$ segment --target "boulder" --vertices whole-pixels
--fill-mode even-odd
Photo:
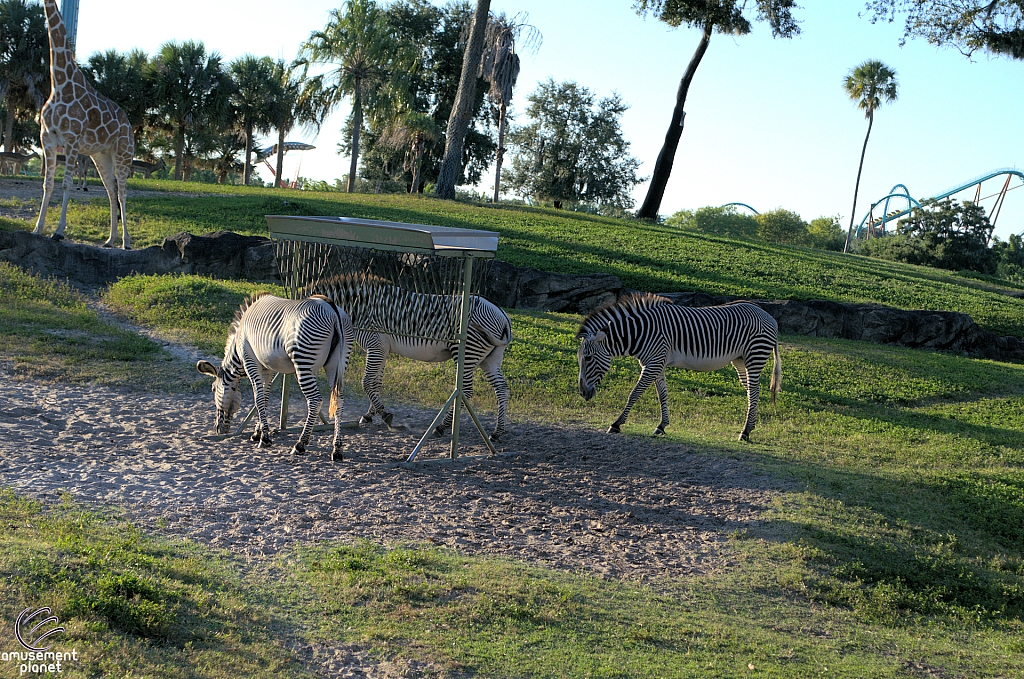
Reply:
[[[241,278],[245,269],[246,255],[248,249],[273,244],[268,238],[259,236],[246,236],[227,231],[220,231],[205,235],[194,235],[187,232],[181,232],[164,240],[162,248],[170,254],[177,253],[181,261],[181,269],[189,273],[215,276],[221,278]]]
[[[573,313],[586,313],[605,303],[615,300],[622,285],[618,277],[608,274],[555,274],[527,267],[518,267],[496,260],[491,263],[482,295],[499,306],[529,310],[550,311]]]

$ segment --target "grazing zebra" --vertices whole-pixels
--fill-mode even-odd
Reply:
[[[716,370],[732,363],[748,396],[747,418],[739,439],[746,442],[755,425],[760,389],[759,378],[770,354],[775,353],[770,387],[773,404],[781,386],[781,364],[777,339],[778,325],[774,318],[756,305],[746,302],[699,308],[678,307],[665,297],[642,293],[622,298],[593,312],[584,320],[578,333],[579,393],[587,401],[595,395],[597,386],[609,369],[612,356],[632,356],[639,360],[642,370],[639,380],[630,394],[625,409],[609,428],[608,433],[618,433],[635,403],[652,382],[656,385],[661,409],[661,420],[653,435],[663,435],[668,424],[667,390],[665,372],[666,367],[680,367],[698,371]]]
[[[214,377],[213,390],[216,409],[216,427],[219,434],[228,434],[231,420],[242,404],[239,386],[243,371],[251,381],[259,421],[251,440],[261,449],[272,445],[270,428],[267,417],[268,394],[267,385],[272,373],[295,374],[301,391],[307,402],[307,416],[299,439],[292,449],[292,455],[303,454],[323,402],[315,376],[323,366],[331,388],[329,415],[335,418],[332,460],[340,460],[340,416],[344,378],[352,347],[354,333],[349,316],[323,296],[291,301],[260,292],[248,298],[241,306],[230,329],[223,360],[219,369],[204,359],[197,363],[198,372]]]
[[[416,335],[444,336],[446,324],[450,322],[451,297],[413,292],[371,277],[340,276],[319,282],[310,290],[326,296],[348,310],[355,319],[369,319],[374,327],[388,328],[392,333],[355,330],[355,342],[367,352],[366,365],[362,386],[370,401],[369,409],[360,419],[361,424],[372,422],[374,415],[380,415],[385,423],[390,426],[394,415],[387,411],[380,394],[387,357],[390,353],[425,362],[441,362],[456,359],[459,342],[417,338]],[[467,399],[472,398],[474,373],[478,365],[495,392],[497,403],[497,421],[490,440],[497,441],[506,432],[509,389],[501,368],[504,352],[512,337],[510,318],[500,308],[480,296],[472,295],[470,305],[464,371],[464,393]],[[453,409],[449,409],[444,419],[434,430],[441,437],[452,424]]]

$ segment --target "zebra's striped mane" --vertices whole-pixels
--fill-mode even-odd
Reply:
[[[610,320],[623,313],[627,313],[632,310],[648,308],[665,304],[672,304],[671,300],[665,297],[651,293],[639,292],[625,295],[611,302],[604,304],[593,311],[584,319],[579,330],[576,335],[577,339],[596,332],[608,324]]]
[[[237,332],[241,319],[245,312],[259,299],[270,294],[269,292],[258,292],[252,294],[243,301],[238,310],[235,312],[233,320],[230,326],[225,347],[225,359],[232,345],[232,341]]]

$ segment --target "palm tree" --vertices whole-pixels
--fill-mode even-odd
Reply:
[[[6,110],[3,143],[5,153],[13,151],[15,118],[22,119],[30,117],[30,112],[41,108],[49,94],[49,45],[45,17],[42,6],[37,4],[30,5],[24,0],[0,0],[0,96]]]
[[[169,42],[162,45],[152,64],[154,83],[154,103],[157,125],[174,135],[175,167],[173,176],[175,180],[189,179],[191,159],[195,152],[193,138],[196,132],[210,125],[221,125],[225,121],[230,105],[232,82],[222,69],[220,55],[215,52],[207,53],[202,42],[187,41],[183,43]]]
[[[296,126],[319,129],[335,101],[333,94],[325,89],[323,76],[307,78],[306,64],[300,61],[296,61],[289,64],[279,60],[273,64],[272,79],[274,86],[269,100],[268,119],[278,133],[277,162],[274,186],[280,188],[283,169],[283,159],[285,152],[285,137]]]
[[[501,14],[489,21],[485,38],[485,49],[481,64],[482,75],[490,84],[489,96],[499,109],[498,146],[496,153],[496,163],[493,202],[497,203],[499,199],[502,163],[505,150],[504,140],[507,123],[507,109],[513,97],[513,91],[520,69],[520,60],[516,50],[516,41],[521,35],[528,46],[539,46],[540,34],[536,28],[525,23],[525,15],[521,20],[518,15],[510,19]]]
[[[246,55],[230,63],[230,70],[235,87],[231,98],[236,117],[240,124],[245,138],[243,184],[249,185],[252,168],[251,157],[254,133],[268,133],[272,125],[268,115],[275,85],[274,76],[274,61],[268,57],[258,58],[252,55]]]
[[[869,123],[862,150],[855,188],[849,228],[843,252],[848,252],[856,211],[857,197],[867,145],[873,123],[874,111],[884,103],[895,101],[898,96],[898,83],[896,77],[897,73],[879,60],[867,60],[852,70],[843,81],[844,92],[864,111]]]
[[[149,66],[149,56],[142,50],[134,49],[125,54],[112,50],[92,54],[81,69],[97,91],[118,104],[127,113],[136,141],[141,139],[146,120],[146,114],[152,105],[152,71]]]
[[[332,10],[329,22],[322,31],[314,31],[302,46],[301,57],[311,63],[333,64],[338,67],[326,74],[321,91],[332,106],[346,96],[351,96],[353,123],[351,146],[351,158],[347,190],[354,192],[359,152],[359,137],[363,126],[364,108],[376,119],[382,111],[395,111],[398,107],[395,102],[405,98],[404,81],[415,65],[415,55],[410,46],[398,39],[378,5],[372,0],[346,0],[343,8]]]
[[[454,104],[451,111],[447,125],[445,150],[435,189],[435,196],[446,199],[455,199],[455,184],[463,161],[462,149],[472,116],[479,66],[483,50],[490,0],[477,0],[476,7],[470,29],[470,36],[464,54],[461,76]]]
[[[408,111],[398,117],[387,126],[377,143],[390,148],[405,151],[405,169],[412,172],[412,176],[409,193],[416,194],[421,177],[424,150],[435,143],[441,137],[441,129],[429,114],[412,111]]]

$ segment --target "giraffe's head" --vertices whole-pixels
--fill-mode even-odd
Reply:
[[[588,401],[594,397],[597,387],[610,368],[611,360],[611,352],[608,346],[608,336],[603,330],[595,331],[581,331],[577,338],[582,341],[578,350],[579,375],[578,386],[580,395]]]
[[[200,360],[197,364],[197,369],[200,373],[214,377],[212,388],[216,410],[215,428],[218,434],[225,434],[229,433],[232,418],[241,407],[240,375],[233,375],[222,367],[218,367],[205,360]]]

